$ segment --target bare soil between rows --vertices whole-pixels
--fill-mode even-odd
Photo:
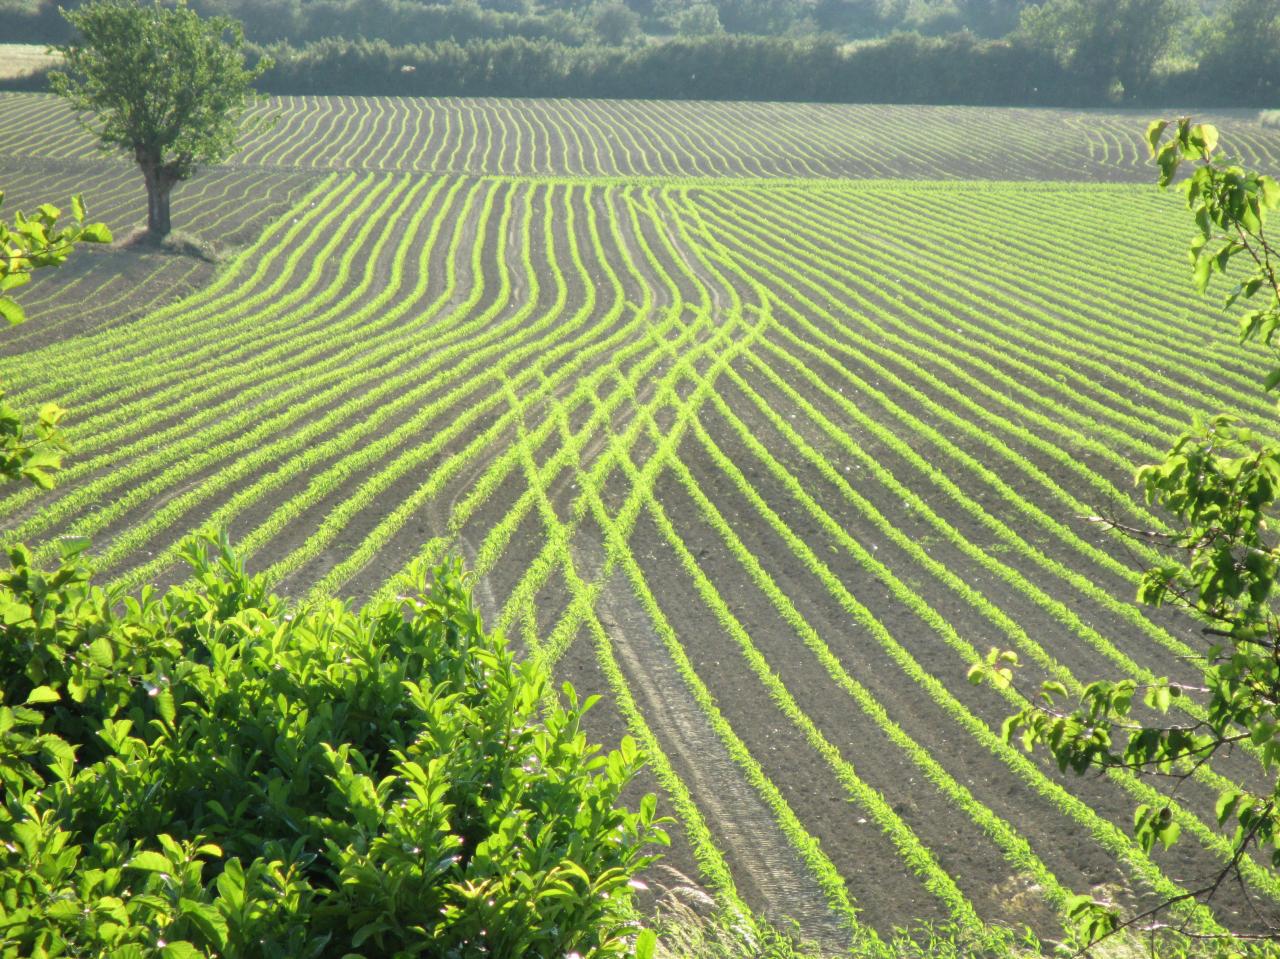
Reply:
[[[843,883],[863,922],[884,933],[916,921],[947,921],[948,906],[907,861],[886,824],[901,822],[984,919],[1057,938],[1060,921],[1032,878],[864,711],[806,645],[670,468],[661,470],[627,542],[631,554],[697,676],[751,761],[736,754],[697,698],[625,576],[605,562],[605,535],[593,517],[575,519],[585,473],[610,453],[610,440],[642,424],[627,453],[639,470],[658,452],[647,419],[668,433],[699,384],[684,377],[674,406],[655,402],[660,379],[729,322],[733,302],[759,305],[754,291],[700,244],[694,220],[657,191],[595,188],[591,209],[602,225],[640,207],[639,232],[625,219],[621,252],[604,228],[605,257],[595,251],[580,193],[574,199],[582,277],[567,252],[564,208],[554,210],[555,251],[541,243],[542,210],[535,203],[532,258],[540,289],[525,329],[542,319],[554,296],[552,254],[568,288],[564,320],[537,333],[551,345],[592,293],[597,299],[585,325],[617,312],[581,343],[582,352],[631,321],[647,292],[654,308],[621,345],[645,344],[595,389],[602,402],[638,362],[660,358],[544,490],[557,523],[578,522],[569,552],[579,576],[602,587],[596,611],[610,646],[580,626],[555,665],[555,675],[605,699],[588,716],[588,732],[609,747],[630,730],[600,663],[612,656],[646,723],[695,800],[747,903],[774,916],[797,915],[806,931],[833,943],[841,933],[826,893],[748,766],[756,764]],[[1063,447],[1081,468],[1072,471],[1043,447],[1063,437],[1041,424],[1005,433],[992,424],[1009,412],[981,395],[961,404],[945,365],[848,350],[824,364],[773,329],[766,342],[799,358],[828,386],[964,489],[961,503],[900,448],[861,427],[829,393],[793,374],[765,345],[753,350],[887,472],[925,499],[937,518],[926,518],[863,467],[747,358],[731,367],[865,498],[879,520],[809,463],[753,401],[723,374],[714,389],[830,519],[977,649],[1013,642],[997,622],[883,533],[891,524],[1083,680],[1115,673],[1117,666],[1052,608],[1061,600],[1083,624],[1156,673],[1192,674],[1122,614],[1133,584],[1081,550],[1080,541],[1117,561],[1127,558],[1114,542],[1059,508],[1064,497],[1090,501],[1085,469],[1121,486],[1115,466]],[[471,562],[529,488],[523,462],[515,461],[470,516],[456,521],[457,508],[524,431],[563,414],[574,433],[597,409],[590,397],[559,408],[583,378],[616,362],[608,352],[592,355],[492,438],[411,515],[391,527],[385,519],[510,408],[499,390],[539,361],[533,355],[481,388],[414,386],[413,401],[378,426],[290,471],[291,460],[317,445],[300,432],[345,402],[370,396],[389,370],[435,369],[423,340],[405,365],[367,363],[322,406],[289,420],[254,471],[228,478],[237,451],[188,471],[98,530],[104,544],[137,528],[172,501],[197,489],[201,495],[108,572],[128,573],[262,477],[276,475],[268,491],[234,513],[235,536],[266,527],[283,508],[291,517],[251,558],[257,568],[310,548],[278,585],[296,598],[372,543],[362,567],[348,571],[343,593],[371,596],[436,536]],[[676,449],[692,480],[835,659],[968,796],[1012,827],[1064,886],[1144,905],[1152,896],[1110,852],[1043,794],[1059,789],[1125,833],[1137,800],[1110,780],[1063,777],[1040,755],[1023,781],[896,662],[849,606],[854,601],[981,723],[995,731],[1011,706],[994,693],[965,683],[966,656],[873,574],[749,448],[728,418],[705,403],[697,420],[780,520],[821,560],[832,579],[815,576],[690,431]],[[54,317],[72,296],[90,303],[78,318],[45,322],[39,310],[18,353],[109,328],[107,281],[133,289],[115,321],[123,326],[163,301],[209,283],[213,266],[187,269],[132,251],[101,251],[67,268],[40,307]],[[246,201],[246,183],[263,199],[245,237],[282,211],[316,176],[241,167],[208,180],[202,215],[213,220]],[[539,556],[551,525],[534,504],[477,586],[477,602],[492,623]],[[726,609],[805,716],[799,723],[756,675],[720,611],[707,604],[656,520],[653,496]],[[574,596],[559,565],[537,586],[529,616],[514,616],[509,639],[524,654],[556,633]],[[1173,880],[1210,875],[1219,860],[1191,837],[1154,860]],[[178,382],[217,380],[217,356],[156,381],[122,385],[119,406],[153,400]],[[1040,555],[1085,575],[1099,592],[1087,595],[999,539],[988,519],[1003,521]],[[676,306],[683,322],[712,321],[673,355],[643,335]],[[511,297],[476,338],[511,318],[531,295],[513,232],[508,236]],[[700,884],[698,853],[685,829],[676,824],[665,864]],[[613,517],[637,494],[616,463],[598,493]],[[24,191],[60,186],[92,167],[71,161],[22,182]],[[131,188],[118,168],[101,173],[106,210],[126,210]],[[523,400],[579,357],[561,356],[512,391]],[[362,341],[359,326],[313,346],[316,364]],[[1194,784],[1178,794],[1189,811],[1211,822],[1213,795]],[[1217,912],[1232,927],[1249,929],[1248,903],[1224,893]],[[629,801],[656,790],[666,814],[679,811],[650,770],[628,789]],[[524,340],[518,332],[479,347],[488,370]],[[558,424],[530,453],[536,468],[548,463],[565,442]],[[480,409],[481,416],[429,455],[418,455],[454,420]],[[1149,620],[1182,642],[1197,638],[1192,624],[1168,613]],[[1018,501],[1038,503],[1079,541],[1027,518]],[[477,231],[472,210],[457,264],[466,286]],[[501,195],[485,233],[481,273],[492,271]],[[200,409],[233,408],[238,386],[211,387]],[[373,265],[373,282],[351,309],[365,305],[392,276],[385,257]],[[439,292],[445,254],[428,258],[425,303]],[[1020,577],[1003,578],[942,531],[943,527]],[[776,296],[837,339],[847,334],[783,293]],[[300,167],[350,164],[333,150],[291,158]],[[162,474],[158,467],[104,491],[106,502]],[[305,380],[309,364],[285,360],[272,383]],[[1249,758],[1237,755],[1219,767],[1230,776],[1257,776]],[[967,473],[966,455],[993,469],[1004,489]],[[557,140],[554,163],[581,165],[581,148]],[[397,434],[425,404],[443,398],[437,416]],[[458,165],[484,166],[488,148],[449,154]],[[496,283],[489,282],[473,304],[472,316],[495,306]],[[350,428],[371,411],[359,402],[328,433]],[[669,162],[697,162],[689,142],[669,146]],[[386,117],[362,134],[368,146],[395,129]],[[307,545],[337,515],[346,518],[315,550]],[[340,112],[306,121],[339,130],[348,117]],[[1102,400],[1126,383],[1118,374],[1090,395]],[[985,437],[960,429],[944,412],[991,430]],[[109,417],[115,393],[87,396]],[[396,442],[360,460],[368,443],[394,436]],[[317,494],[310,484],[328,469],[335,481]],[[182,424],[176,413],[151,424],[155,432]],[[993,366],[1012,376],[1022,368],[995,357]],[[814,335],[798,322],[788,329],[804,342]],[[856,782],[884,799],[861,801]],[[288,343],[288,331],[274,330],[270,344]],[[869,323],[857,332],[875,342],[878,330]],[[706,377],[715,352],[694,365]],[[82,481],[111,478],[111,464]],[[441,314],[467,301],[459,291]],[[614,303],[615,275],[626,303]],[[324,263],[319,288],[336,266]]]

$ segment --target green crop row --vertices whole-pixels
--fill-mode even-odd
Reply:
[[[1019,469],[1032,475],[1077,516],[1089,512],[1088,507],[1062,490],[1043,472],[1004,446],[999,440],[1000,431],[1022,437],[1047,455],[1055,456],[1064,468],[1092,477],[1092,473],[1058,448],[1027,436],[1027,431],[1015,423],[996,419],[945,384],[929,384],[949,394],[957,406],[966,406],[977,411],[986,422],[985,428],[979,428],[932,401],[919,390],[895,381],[929,410],[1012,461]],[[954,454],[972,472],[986,477],[1025,515],[1029,513],[1080,552],[1097,560],[1102,567],[1115,575],[1136,581],[1136,573],[1078,537],[1067,528],[1020,498],[1001,480],[967,454],[941,439],[941,445],[957,450]],[[1057,562],[1043,558],[1042,564],[1101,601],[1102,605],[1180,657],[1193,657],[1192,651],[1165,631],[1154,626],[1133,607],[1110,598],[1084,577]],[[841,325],[824,312],[839,336],[825,334],[808,324],[825,345],[866,362],[866,354],[877,350],[876,344],[856,333],[850,324]],[[782,260],[763,252],[759,237],[752,237],[751,257],[777,266],[778,272],[767,275],[772,288],[794,292],[791,282],[796,276],[795,259]],[[1085,630],[1081,635],[1141,681],[1149,682],[1155,678],[1151,673],[1137,668],[1132,661],[1093,630]],[[913,418],[896,408],[877,390],[871,390],[895,415],[911,425]],[[1159,520],[1128,504],[1141,523],[1159,528]],[[805,347],[832,365],[836,362],[824,351],[806,342]],[[1115,488],[1104,485],[1101,491],[1110,493],[1113,502],[1128,505]],[[1017,549],[1028,550],[1025,538],[1010,534],[1007,538]],[[1138,546],[1132,550],[1148,559],[1155,559],[1154,551]],[[877,365],[872,370],[896,381],[893,371]],[[722,236],[732,235],[732,228],[721,221],[716,226]],[[823,308],[795,293],[803,304],[819,312]],[[842,343],[842,339],[854,340],[857,352]],[[1181,706],[1193,715],[1200,714],[1188,703]],[[937,437],[936,431],[925,429],[926,434]],[[867,303],[867,308],[876,309],[875,304]]]
[[[273,428],[311,411],[320,410],[346,391],[343,374],[353,375],[365,364],[392,363],[401,352],[399,336],[381,336],[375,344],[361,337],[344,349],[332,352],[322,336],[318,351],[302,351],[302,360],[311,359],[310,372],[318,379],[331,379],[332,385],[317,391],[312,381],[295,377],[296,361],[282,363],[277,368],[257,364],[204,377],[194,376],[187,381],[185,397],[149,396],[150,404],[136,401],[128,407],[133,416],[113,428],[95,418],[82,419],[84,437],[77,442],[78,459],[64,474],[66,481],[94,475],[95,479],[68,495],[90,502],[124,480],[119,468],[103,476],[100,470],[123,457],[131,462],[130,470],[143,471],[187,456],[227,438],[247,438],[254,442],[272,434]],[[393,327],[426,291],[425,264],[445,219],[438,215],[420,251],[418,280],[410,296],[386,311],[384,320]],[[372,304],[377,307],[399,279],[405,264],[398,258],[392,273],[392,282]],[[182,420],[136,437],[132,426],[163,423],[181,415]],[[4,502],[11,509],[30,497],[21,494]],[[449,192],[449,201],[463,183],[456,181]],[[268,415],[283,409],[284,421]],[[97,448],[105,451],[95,456],[83,457]],[[253,424],[257,424],[250,438],[244,432]]]
[[[869,560],[870,555],[839,529],[838,525],[823,515],[828,525],[828,532],[845,543],[846,547],[854,549]],[[909,607],[918,606],[918,598],[910,588],[900,584],[897,591],[899,598]],[[852,441],[847,432],[831,426],[829,429],[831,438],[847,446],[852,446]],[[1274,896],[1276,888],[1274,878],[1254,870],[1254,879],[1260,880],[1262,885]],[[871,570],[879,581],[890,582],[894,579],[889,571],[880,564],[875,564],[877,568]],[[796,397],[795,391],[782,379],[775,375],[771,378],[774,385],[781,391]],[[966,644],[961,650],[967,661],[975,661],[978,653]],[[876,470],[884,472],[874,458],[863,455],[864,465]],[[846,399],[840,397],[846,412],[855,413],[857,408]],[[947,630],[951,629],[933,613],[933,621],[936,628]],[[861,420],[863,425],[874,432],[875,423],[864,416]],[[763,449],[744,431],[742,435],[742,440]],[[807,498],[801,488],[797,484],[793,489],[793,494],[803,498]],[[1224,843],[1218,842],[1211,847],[1217,852],[1222,853],[1226,848]],[[821,382],[811,372],[797,368],[798,372],[807,373],[816,384]],[[726,406],[721,402],[717,403],[726,415],[733,416]],[[896,492],[901,496],[909,495],[910,491],[904,489],[899,486]],[[1206,837],[1207,831],[1201,824],[1197,831],[1202,838]],[[729,374],[745,388],[750,389],[736,374]],[[813,453],[811,457],[815,462],[821,462],[821,457]],[[921,501],[917,499],[918,508],[927,509]],[[768,409],[767,404],[760,402],[761,409]],[[1069,616],[1069,611],[1062,607],[1060,611]],[[952,629],[951,634],[955,640],[960,641]],[[835,391],[830,391],[830,387],[824,387],[834,395],[840,395]],[[882,435],[881,439],[888,441],[891,437]],[[853,492],[844,484],[849,493]],[[843,484],[843,478],[837,477]],[[1111,841],[1116,837],[1110,836]],[[898,441],[901,446],[906,446]]]
[[[173,575],[183,532],[224,524],[274,587],[312,603],[351,588],[386,599],[399,590],[396,569],[463,551],[495,591],[496,626],[523,639],[526,655],[554,673],[574,643],[590,642],[599,684],[646,753],[710,889],[745,925],[762,895],[872,952],[883,946],[884,914],[869,919],[844,852],[828,848],[832,820],[807,822],[814,805],[778,780],[780,770],[803,770],[876,832],[870,844],[895,860],[867,865],[947,918],[966,942],[1002,951],[1012,943],[982,878],[948,870],[958,849],[1036,889],[1057,916],[1037,931],[1054,934],[1082,884],[1071,845],[1114,861],[1135,890],[1172,897],[1183,887],[1127,836],[1125,816],[1138,803],[1170,805],[1196,862],[1221,863],[1231,852],[1193,790],[1177,800],[1123,771],[1082,790],[1001,740],[997,718],[1016,705],[1011,695],[962,685],[965,670],[991,642],[1016,648],[1032,672],[1078,690],[1100,669],[1151,681],[1162,659],[1192,655],[1189,630],[1172,618],[1153,621],[1127,600],[1135,576],[1114,541],[1086,532],[1074,518],[1106,504],[1136,523],[1159,524],[1124,484],[1134,458],[1152,458],[1184,420],[1219,397],[1252,416],[1248,371],[1221,336],[1198,351],[1195,323],[1179,314],[1158,343],[1140,257],[1099,222],[1082,226],[1091,248],[1057,251],[1047,225],[1054,215],[1082,218],[1101,195],[1127,215],[1161,212],[1131,189],[809,183],[839,165],[838,145],[879,110],[646,104],[290,98],[285,121],[248,146],[247,162],[312,169],[361,164],[541,173],[537,178],[348,173],[280,182],[280,196],[311,189],[198,292],[123,323],[0,360],[0,373],[23,405],[56,397],[73,409],[73,458],[52,498],[12,491],[0,500],[3,537],[39,540],[41,558],[53,556],[57,536],[89,535],[105,578],[130,587]],[[918,133],[865,162],[944,167],[960,142]],[[739,799],[772,872],[751,873],[716,787]],[[232,177],[209,182],[196,208],[222,218],[234,192]],[[1242,862],[1250,891],[1280,902],[1280,878],[1259,863]],[[1128,141],[1108,129],[1096,143],[1101,163],[1135,163]],[[678,179],[726,171],[798,177],[778,184]],[[1212,911],[1185,905],[1181,916],[1200,933],[1221,928]],[[754,696],[770,730],[752,726],[728,696]],[[829,726],[833,699],[850,714],[849,739]],[[833,117],[833,128],[805,143],[814,114]],[[1010,140],[1014,155],[1031,157],[1034,129]],[[1095,284],[1087,272],[1097,256],[1116,266]],[[985,246],[969,235],[1000,223],[1007,229]],[[1224,370],[1208,400],[1193,384]],[[1218,786],[1221,772],[1203,767],[1196,781]]]
[[[963,178],[990,169],[1004,179],[1080,179],[1083,170],[1126,171],[1145,177],[1146,150],[1139,127],[1126,117],[1096,114],[1063,115],[1060,111],[846,105],[424,98],[287,96],[267,99],[255,112],[280,118],[277,124],[252,135],[232,164],[283,169],[401,171],[465,174],[612,176],[742,176],[828,178],[835,176]],[[0,156],[86,161],[94,157],[94,145],[59,100],[44,94],[5,94],[0,123]],[[1231,147],[1253,163],[1265,163],[1280,155],[1274,133],[1236,122]],[[1069,145],[1062,133],[1064,121],[1079,131],[1078,146]],[[980,124],[988,135],[977,141],[966,132]]]
[[[863,380],[849,379],[856,391],[876,397],[878,403],[913,430],[923,433],[961,463],[970,474],[982,477],[1024,516],[1029,516],[1113,574],[1135,580],[1136,574],[1022,498],[1012,488],[976,459],[893,403],[889,397]],[[1193,656],[1190,649],[1151,623],[1129,604],[1115,600],[1085,577],[1041,553],[978,506],[968,501],[979,522],[1000,531],[1009,548],[1018,550],[1063,579],[1179,656]],[[981,429],[928,398],[923,392],[898,380],[890,369],[877,365],[871,368],[919,401],[927,410],[991,447],[1051,490],[1077,516],[1088,508],[1061,490],[1050,478],[999,442],[1000,429]],[[797,337],[792,329],[782,333],[811,355],[849,378],[850,374],[825,350],[825,346],[867,363],[867,353],[876,349],[876,345],[858,334],[848,325],[831,324],[844,336],[839,339],[822,331],[784,303],[781,308],[791,311],[797,322],[822,342],[821,347]],[[1094,630],[1081,627],[1077,630],[1087,641],[1133,675],[1149,682],[1152,678]],[[792,291],[789,280],[778,274],[794,270],[788,263],[769,256],[757,241],[750,247],[753,259],[777,265],[779,273],[765,273],[770,289]],[[988,423],[1016,434],[1026,432],[1016,425],[994,419],[953,391],[948,391],[958,404],[978,409]],[[889,445],[902,450],[904,457],[920,459],[910,447],[885,432]],[[1078,617],[1061,606],[1057,616],[1079,624]],[[821,384],[836,402],[848,404],[844,395]],[[1157,520],[1138,511],[1138,519],[1157,526]],[[717,223],[718,235],[729,236],[729,228]],[[823,309],[812,301],[802,301],[817,313]],[[876,430],[875,422],[860,414],[871,430]],[[840,339],[854,339],[856,351]],[[805,376],[814,377],[808,367],[799,369]]]

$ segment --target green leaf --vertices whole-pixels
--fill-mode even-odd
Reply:
[[[113,240],[113,235],[107,226],[102,223],[88,224],[80,234],[80,239],[86,242],[97,243],[111,243]]]
[[[1219,141],[1219,131],[1214,125],[1205,123],[1197,125],[1194,129],[1193,133],[1205,152],[1206,157],[1216,149]]]
[[[1052,703],[1055,696],[1067,697],[1068,693],[1068,689],[1064,684],[1058,681],[1047,681],[1042,684],[1041,692],[1043,696]]]
[[[237,858],[232,858],[225,863],[223,870],[217,878],[216,883],[220,897],[236,909],[240,908],[245,902],[245,880],[242,866]]]
[[[0,270],[0,292],[18,288],[30,282],[32,275],[28,272],[6,273]]]
[[[1262,203],[1267,209],[1273,210],[1280,207],[1280,184],[1270,176],[1260,176],[1258,181]]]
[[[49,490],[53,488],[54,482],[52,475],[38,468],[24,468],[21,472],[21,474],[42,489]]]
[[[46,403],[41,406],[38,415],[41,424],[52,427],[57,425],[66,414],[66,410],[54,403]]]
[[[1215,806],[1215,814],[1219,825],[1224,824],[1229,817],[1233,814],[1242,796],[1240,791],[1233,788],[1225,789],[1220,795]]]
[[[27,705],[60,701],[61,698],[59,693],[51,687],[46,685],[42,685],[37,687],[31,691],[26,701]]]
[[[1076,918],[1091,911],[1095,904],[1090,896],[1081,894],[1076,894],[1068,897],[1065,904],[1065,908],[1069,917]]]
[[[91,662],[95,665],[105,668],[109,667],[114,663],[115,657],[113,643],[105,636],[96,639],[90,644],[87,651]]]
[[[226,921],[212,905],[195,901],[184,897],[179,900],[179,908],[183,917],[193,924],[207,941],[221,945],[226,939]]]
[[[1168,686],[1157,686],[1153,691],[1152,705],[1162,713],[1167,713],[1171,704],[1172,696]]]
[[[1166,849],[1170,848],[1176,843],[1180,836],[1181,828],[1180,824],[1175,821],[1169,821],[1159,830],[1159,840]]]
[[[1161,170],[1160,176],[1158,181],[1160,186],[1165,187],[1171,182],[1176,173],[1181,161],[1181,155],[1177,148],[1177,144],[1171,142],[1162,147],[1157,155],[1156,160]]]
[[[63,562],[70,561],[81,554],[91,546],[91,540],[87,537],[65,537],[59,541],[59,552]]]
[[[65,922],[77,919],[81,916],[83,907],[78,901],[65,899],[53,902],[44,911],[44,916],[59,922]]]
[[[41,748],[45,755],[54,763],[60,763],[67,767],[68,773],[75,762],[75,748],[64,740],[56,736],[46,736],[41,741]]]
[[[1146,139],[1149,145],[1150,152],[1151,156],[1155,157],[1157,150],[1157,146],[1162,135],[1169,125],[1169,121],[1165,120],[1154,120],[1149,123],[1146,132]]]
[[[1202,256],[1197,259],[1193,272],[1193,283],[1199,293],[1205,293],[1211,276],[1211,272],[1215,261],[1212,256]]]
[[[166,688],[160,691],[156,697],[156,706],[158,714],[167,722],[171,724],[175,721],[176,715],[175,705],[173,695],[170,689]]]
[[[638,936],[636,941],[634,955],[636,959],[653,959],[656,953],[657,937],[655,932],[651,929],[645,929]]]
[[[168,859],[159,852],[145,850],[136,854],[130,861],[125,864],[127,868],[132,868],[144,871],[171,874],[174,868]]]
[[[71,203],[72,213],[77,222],[83,222],[86,215],[86,211],[81,194],[76,194],[71,199]]]
[[[11,326],[15,326],[25,321],[25,314],[21,307],[13,299],[6,297],[0,297],[0,318],[8,322]]]
[[[161,955],[167,959],[204,959],[205,953],[198,949],[192,944],[186,941],[168,942],[161,951]]]

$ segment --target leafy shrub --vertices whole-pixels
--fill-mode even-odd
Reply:
[[[29,283],[35,270],[58,266],[64,262],[78,242],[107,243],[113,239],[107,227],[100,223],[85,223],[86,212],[82,198],[77,195],[72,200],[72,216],[68,222],[61,210],[49,204],[42,204],[30,217],[18,211],[12,224],[0,221],[0,303],[0,327],[25,322],[25,313],[11,294]],[[60,467],[64,441],[56,426],[65,412],[54,404],[47,404],[40,410],[34,428],[26,425],[20,415],[6,403],[4,390],[0,386],[0,483],[18,481],[31,482],[45,488],[52,486],[52,473]],[[0,206],[5,194],[0,189]]]
[[[357,611],[339,602],[294,611],[245,571],[222,537],[204,536],[184,547],[195,578],[185,586],[130,596],[91,584],[81,542],[67,543],[59,569],[41,574],[22,547],[13,548],[0,591],[0,956],[357,956],[623,956],[632,946],[630,875],[650,861],[645,846],[663,840],[650,795],[635,813],[618,807],[619,792],[641,764],[631,741],[605,756],[587,743],[579,723],[586,708],[566,685],[567,707],[547,700],[544,678],[530,665],[517,665],[501,636],[485,633],[458,564],[415,572],[405,598]]]

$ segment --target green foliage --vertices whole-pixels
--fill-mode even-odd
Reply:
[[[338,602],[292,611],[243,569],[223,538],[203,537],[184,547],[195,580],[164,594],[129,595],[92,586],[75,542],[56,571],[40,574],[21,547],[10,552],[11,570],[0,578],[0,740],[3,805],[0,809],[0,955],[57,954],[287,956],[393,955],[604,956],[628,954],[633,936],[630,875],[649,861],[643,847],[664,839],[649,796],[633,814],[617,806],[618,795],[642,763],[631,740],[607,756],[588,745],[579,725],[587,707],[565,686],[566,705],[544,706],[545,678],[532,664],[517,665],[501,636],[484,632],[459,565],[416,571],[408,596],[356,612]]]
[[[913,103],[1064,103],[1076,98],[1061,67],[1051,54],[1009,43],[979,41],[966,33],[931,39],[907,33],[852,47],[824,37],[802,38],[725,35],[726,26],[703,5],[689,5],[689,36],[624,47],[575,47],[514,37],[496,40],[393,46],[385,42],[326,40],[299,47],[280,45],[266,48],[276,65],[259,81],[262,89],[283,94],[353,94],[411,96],[503,96]]]
[[[1170,49],[1181,25],[1190,12],[1186,0],[1049,0],[1025,9],[1021,15],[1020,34],[1034,46],[1053,52],[1071,72],[1092,85],[1094,97],[1109,94],[1117,85],[1124,97],[1131,98],[1142,92],[1150,82],[1155,65]]]
[[[682,9],[672,15],[671,24],[679,36],[686,37],[710,36],[724,32],[717,10],[713,4],[701,2],[682,5]]]
[[[35,270],[56,266],[64,262],[77,242],[106,243],[113,238],[104,223],[85,223],[86,213],[82,197],[72,197],[70,222],[64,221],[61,209],[44,203],[29,217],[18,210],[12,224],[0,221],[0,321],[12,325],[24,322],[25,313],[10,293],[29,283]],[[46,488],[52,486],[52,472],[59,468],[64,444],[57,427],[65,412],[55,404],[45,404],[38,412],[34,427],[27,427],[19,413],[4,402],[4,392],[0,389],[0,481],[26,480]],[[0,190],[0,205],[5,195]]]
[[[602,42],[612,45],[621,45],[635,38],[640,33],[640,21],[637,14],[619,0],[608,0],[595,5],[592,10],[591,19],[592,27]]]
[[[1258,94],[1274,96],[1280,79],[1280,8],[1271,0],[1225,0],[1199,34],[1199,63],[1207,85],[1214,89],[1239,90],[1242,95]]]
[[[53,90],[66,98],[74,109],[88,113],[85,123],[104,145],[163,164],[178,180],[190,177],[198,163],[217,163],[235,151],[239,116],[249,102],[251,82],[264,65],[248,70],[243,61],[241,27],[231,19],[218,17],[203,22],[188,6],[143,5],[134,0],[100,0],[64,14],[79,33],[79,41],[58,48],[65,59],[65,69],[52,75]]]
[[[63,212],[50,204],[42,204],[30,217],[18,210],[11,225],[0,220],[0,295],[0,317],[11,326],[24,322],[25,316],[20,306],[7,294],[29,283],[35,270],[58,266],[65,261],[77,242],[108,243],[113,239],[109,230],[103,223],[85,224],[86,212],[82,197],[78,195],[71,200],[72,222],[62,222]],[[0,206],[5,194],[0,190]]]
[[[241,116],[251,100],[251,83],[269,64],[268,60],[246,68],[242,27],[232,19],[218,16],[205,21],[183,3],[173,6],[129,0],[98,0],[63,14],[78,33],[78,39],[57,49],[64,56],[64,68],[50,75],[51,88],[79,112],[82,124],[108,149],[120,150],[137,161],[148,185],[151,233],[162,235],[168,232],[168,194],[174,183],[192,177],[199,164],[220,162],[235,152]]]
[[[1200,233],[1189,247],[1195,285],[1202,294],[1215,273],[1225,275],[1234,264],[1245,263],[1247,272],[1237,278],[1225,296],[1224,305],[1228,309],[1238,301],[1259,301],[1262,305],[1244,312],[1240,318],[1241,341],[1258,340],[1280,359],[1280,347],[1273,341],[1280,324],[1280,287],[1275,276],[1279,251],[1266,237],[1265,226],[1268,215],[1280,207],[1280,184],[1273,178],[1228,162],[1218,150],[1218,131],[1210,124],[1193,124],[1185,118],[1176,124],[1175,133],[1163,146],[1158,143],[1170,124],[1160,120],[1149,125],[1147,137],[1160,169],[1160,186],[1169,186],[1185,160],[1198,162],[1193,172],[1181,185]],[[1268,371],[1264,386],[1271,391],[1280,381],[1280,364]]]
[[[1276,616],[1275,585],[1280,569],[1280,553],[1271,530],[1280,489],[1280,444],[1223,416],[1197,423],[1176,441],[1163,461],[1140,468],[1136,477],[1148,503],[1164,508],[1175,520],[1173,532],[1114,527],[1161,550],[1165,559],[1143,572],[1137,599],[1152,605],[1171,604],[1187,610],[1203,623],[1206,640],[1198,686],[1170,682],[1100,681],[1086,686],[1072,704],[1065,684],[1051,680],[1003,725],[1006,740],[1019,736],[1025,748],[1046,747],[1063,770],[1120,769],[1184,780],[1223,749],[1243,747],[1260,763],[1268,786],[1251,790],[1218,780],[1217,822],[1229,835],[1231,855],[1220,873],[1180,898],[1208,901],[1239,871],[1246,856],[1258,854],[1275,869],[1280,867],[1280,626]],[[1219,150],[1217,129],[1185,119],[1153,122],[1146,133],[1163,188],[1174,182],[1186,161],[1197,166],[1180,184],[1199,231],[1189,249],[1195,287],[1203,293],[1216,273],[1231,278],[1224,306],[1248,305],[1240,320],[1241,342],[1260,341],[1279,357],[1274,337],[1280,322],[1280,286],[1275,267],[1277,250],[1266,235],[1269,214],[1280,206],[1280,186],[1273,179],[1229,162]],[[1174,904],[1173,899],[1123,921],[1115,908],[1082,896],[1072,914],[1086,943],[1153,918]],[[1134,812],[1134,838],[1144,851],[1176,844],[1183,829],[1169,800],[1141,803]],[[969,674],[1007,688],[1013,679],[996,649]],[[1265,375],[1266,391],[1280,383],[1280,365]],[[1218,945],[1230,952],[1239,946],[1225,937]]]
[[[1157,0],[1051,0],[800,0],[628,0],[618,6],[635,13],[647,42],[629,47],[659,47],[672,36],[690,38],[732,33],[738,37],[795,38],[794,53],[809,57],[808,72],[821,73],[828,64],[808,46],[813,40],[834,39],[852,58],[867,46],[902,52],[912,48],[933,53],[914,67],[933,73],[917,79],[911,68],[889,77],[840,84],[829,98],[845,102],[915,102],[1041,105],[1099,105],[1118,96],[1148,103],[1271,106],[1280,90],[1280,23],[1273,0],[1208,0],[1194,5]],[[251,45],[349,43],[364,40],[431,48],[414,60],[448,59],[461,46],[475,59],[486,46],[501,46],[509,56],[543,61],[524,84],[496,82],[464,94],[521,96],[532,83],[543,90],[549,66],[569,73],[579,82],[544,95],[653,97],[663,80],[661,62],[645,60],[653,72],[640,78],[617,45],[631,37],[629,24],[621,34],[596,29],[594,11],[604,4],[578,0],[534,4],[529,0],[188,0],[200,16],[229,16],[241,21]],[[0,14],[12,39],[37,44],[66,44],[71,28],[58,14],[58,0],[0,0]],[[374,89],[366,76],[338,77],[307,92],[405,94],[392,77]],[[795,75],[776,75],[769,99],[808,100],[815,81],[797,70]],[[968,67],[974,37],[987,41],[980,83],[956,81],[953,74]],[[2,81],[8,89],[44,89],[44,71]],[[1014,87],[998,74],[1008,57],[1022,62]],[[443,85],[413,87],[440,96],[457,92],[446,77]],[[1171,9],[1179,27],[1167,38],[1161,17]],[[760,69],[777,71],[788,64],[770,59]],[[931,52],[926,40],[939,40],[943,46]],[[1005,91],[993,101],[984,91]],[[1017,30],[1024,10],[1026,30]]]

